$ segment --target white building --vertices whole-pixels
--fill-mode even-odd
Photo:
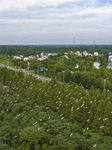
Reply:
[[[68,56],[65,55],[66,58],[69,59]]]
[[[23,55],[16,55],[18,56],[14,56],[13,59],[22,59],[23,57]]]
[[[109,52],[109,55],[111,55],[111,52]]]
[[[30,56],[26,57],[23,58],[24,61],[26,61],[30,59],[35,59],[37,58],[33,55]]]
[[[60,57],[67,57],[65,58],[69,59],[67,55],[62,56]]]
[[[36,55],[37,58],[39,58],[39,55]]]
[[[43,57],[36,59],[40,61],[41,61],[49,58],[47,57],[49,56],[43,56]]]
[[[110,62],[107,67],[108,69],[112,69],[112,62]]]
[[[108,58],[109,59],[107,60],[112,62],[112,56],[111,54]]]
[[[84,56],[87,56],[88,54],[85,50],[83,53]]]
[[[97,56],[100,54],[98,52],[94,52],[94,55]]]
[[[79,56],[82,56],[82,54],[78,51],[77,50],[75,54]]]
[[[42,58],[38,58],[37,60],[42,61],[43,59]]]
[[[82,54],[78,51],[77,50],[75,54],[79,56],[82,56]]]
[[[33,55],[29,56],[28,55],[29,59],[35,59],[37,58]]]
[[[57,53],[48,53],[48,56],[52,56],[50,55],[54,56],[58,54]]]
[[[42,58],[44,56],[44,52],[42,52],[41,55]]]
[[[23,60],[25,61],[29,60],[29,57],[24,57]]]
[[[57,55],[57,53],[52,53],[52,57],[53,56]]]

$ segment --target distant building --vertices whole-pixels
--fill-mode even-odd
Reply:
[[[63,54],[67,55],[69,53],[66,52]]]
[[[52,53],[52,57],[53,56],[57,55],[57,53]]]
[[[22,59],[23,57],[23,55],[16,55],[18,56],[14,56],[13,59]]]
[[[81,55],[79,51],[75,51],[77,52],[75,54],[79,56],[82,56],[82,53]]]
[[[32,59],[36,59],[37,58],[33,55],[26,57],[23,58],[24,62],[25,61]]]
[[[75,54],[80,54],[79,50],[78,52],[77,50]]]
[[[23,55],[20,55],[21,58],[23,58]]]
[[[67,57],[65,58],[69,59],[67,55],[62,56],[60,57]]]
[[[48,53],[48,56],[51,56],[52,54],[53,53]]]
[[[107,67],[108,69],[112,69],[112,62],[110,62]]]
[[[82,54],[78,54],[78,56],[82,56]]]
[[[27,57],[30,59],[35,59],[37,58],[33,55]]]
[[[84,56],[87,56],[88,54],[85,50],[83,53]]]
[[[38,58],[36,59],[40,61],[41,61],[49,58],[48,57],[46,54],[45,56]]]
[[[29,60],[29,57],[24,57],[23,60],[25,61]]]
[[[57,55],[57,53],[48,53],[48,56],[53,56]]]
[[[87,53],[87,51],[83,51],[83,55]]]
[[[94,52],[94,55],[97,56],[100,54],[98,52]]]
[[[68,56],[65,55],[66,58],[69,59]]]
[[[38,58],[37,60],[42,61],[42,58]]]
[[[45,60],[43,59],[48,59],[48,56],[43,56],[42,59]]]
[[[37,58],[39,58],[39,55],[36,55]]]
[[[43,51],[40,55],[42,58],[44,56],[44,52]]]
[[[108,58],[109,59],[107,60],[112,62],[112,56],[111,54]]]

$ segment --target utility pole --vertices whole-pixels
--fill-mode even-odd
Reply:
[[[104,91],[105,89],[105,81],[109,78],[105,78],[107,79],[104,79]]]
[[[7,60],[8,62],[8,69],[9,67],[9,59]]]
[[[93,43],[93,46],[95,46],[95,40]]]
[[[64,75],[65,71],[63,71],[63,83],[64,81]]]
[[[105,84],[106,78],[104,81],[104,91],[105,89]]]
[[[37,66],[37,74],[39,77],[39,66]]]
[[[45,66],[44,68],[44,78],[45,76]]]
[[[73,45],[75,45],[75,36],[73,39]]]

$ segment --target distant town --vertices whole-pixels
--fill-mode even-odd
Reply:
[[[39,55],[33,56],[35,55],[31,55],[27,57],[23,57],[23,55],[17,55],[12,58],[15,59],[21,59],[19,60],[23,59],[25,61],[32,60],[30,59],[34,60],[32,59],[42,61],[46,59],[49,59],[49,56],[55,56],[58,54],[56,53],[47,53],[43,52],[40,54],[40,58]],[[98,52],[94,52],[94,54],[88,53],[87,51],[83,51],[82,55],[79,51],[73,52],[74,51],[70,51],[70,53],[75,55],[82,56],[104,56],[104,54],[99,54]],[[111,52],[109,52],[108,61],[109,62],[107,68],[112,68],[112,57]],[[63,53],[65,54],[61,57],[67,57],[65,58],[70,59],[68,57],[68,53],[66,52]]]

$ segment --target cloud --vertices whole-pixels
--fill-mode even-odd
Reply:
[[[112,33],[111,29],[112,15],[112,5],[111,1],[91,0],[85,0],[87,1],[81,0],[31,0],[33,1],[27,0],[15,0],[17,1],[11,0],[4,0],[0,1],[0,33],[3,35],[9,35],[20,36],[21,34],[22,38],[24,34],[29,36],[31,35],[32,37],[37,35],[37,37],[42,37],[44,34],[47,40],[47,36],[51,37],[51,39],[53,39],[53,35],[59,35],[60,39],[65,37],[65,35],[69,37],[73,37],[75,35],[77,36],[86,35],[89,40],[90,34],[95,36],[94,32],[95,34],[99,36],[99,32],[101,34],[105,33],[107,35],[106,31],[108,31],[109,39],[110,37],[110,33]]]
[[[2,0],[0,3],[0,11],[18,10],[22,10],[26,9],[30,7],[34,7],[35,6],[40,7],[55,6],[65,3],[78,2],[83,0],[31,0],[33,1],[29,0],[15,0],[17,1],[13,0],[8,1],[10,0]]]

